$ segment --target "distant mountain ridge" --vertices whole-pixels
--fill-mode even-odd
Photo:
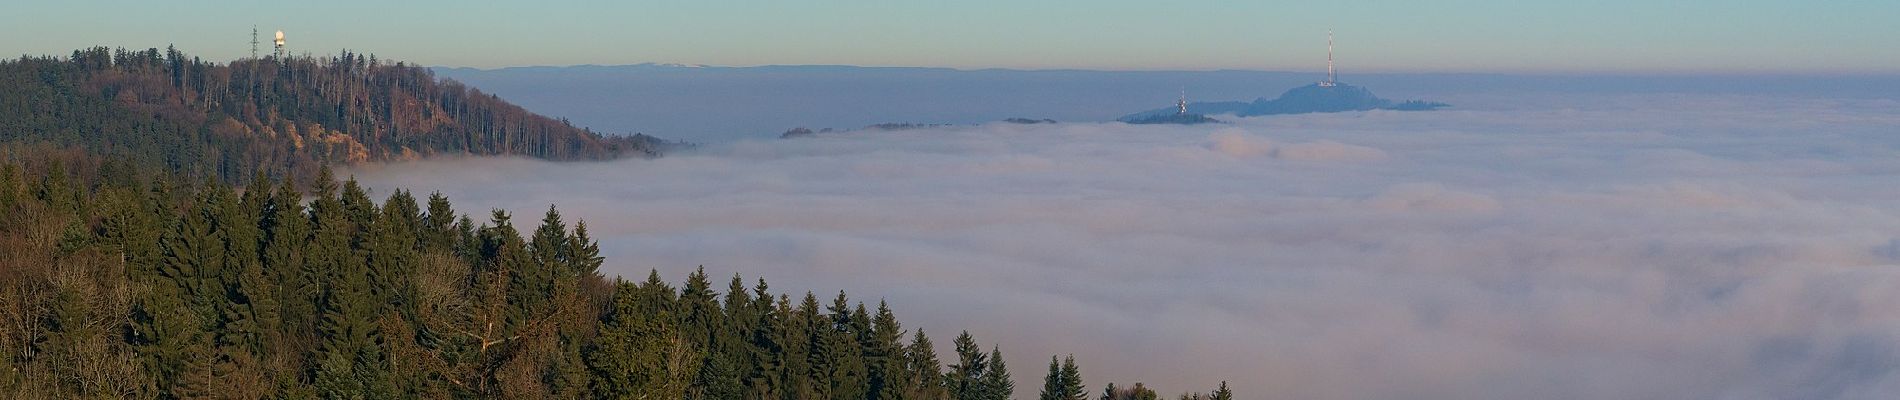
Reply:
[[[1426,111],[1449,106],[1443,103],[1414,100],[1396,102],[1378,97],[1366,88],[1341,83],[1331,87],[1314,84],[1293,88],[1274,99],[1258,98],[1251,102],[1230,101],[1222,102],[1189,102],[1188,109],[1195,113],[1208,114],[1231,114],[1239,116],[1253,116],[1379,110]],[[1177,113],[1176,108],[1162,108],[1127,115],[1117,119],[1124,122],[1146,120]]]
[[[643,132],[663,137],[708,143],[776,137],[788,127],[856,127],[891,121],[979,124],[1022,115],[1066,121],[1110,121],[1137,111],[1171,106],[1180,90],[1205,103],[1194,103],[1190,111],[1218,117],[1221,110],[1209,108],[1213,99],[1245,104],[1323,79],[1323,73],[1246,70],[1182,71],[1110,71],[1075,69],[1020,70],[786,65],[769,67],[719,66],[688,68],[649,64],[642,66],[539,67],[507,69],[435,68],[437,75],[473,85],[537,112],[569,118],[579,125],[619,132]],[[1367,73],[1352,73],[1350,83],[1396,100],[1419,98],[1456,103],[1459,107],[1485,108],[1502,99],[1534,94],[1697,93],[1787,96],[1844,96],[1889,99],[1900,92],[1900,75],[1860,77],[1797,75],[1749,76],[1500,74],[1496,73]]]

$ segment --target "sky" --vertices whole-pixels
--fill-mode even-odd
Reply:
[[[425,65],[488,68],[531,65],[630,64],[648,62],[725,65],[826,64],[972,68],[1154,70],[1323,70],[1325,31],[1336,30],[1341,68],[1355,72],[1672,73],[1900,74],[1900,28],[1890,17],[1900,14],[1900,2],[1843,0],[1823,4],[1799,1],[1417,1],[1283,2],[1025,1],[979,0],[948,2],[882,1],[559,1],[501,2],[336,0],[323,2],[117,1],[14,1],[0,16],[0,53],[61,55],[85,46],[141,48],[173,46],[216,61],[248,56],[251,26],[262,29],[267,53],[271,31],[285,30],[292,53],[325,54],[347,49]]]
[[[639,277],[652,269],[676,284],[699,265],[713,277],[765,278],[776,292],[831,294],[843,289],[860,302],[887,301],[908,329],[923,329],[941,344],[966,328],[984,345],[999,345],[1016,373],[1018,398],[1032,398],[1048,356],[1075,354],[1089,388],[1142,381],[1168,395],[1230,383],[1241,398],[1362,399],[1751,399],[1882,399],[1900,386],[1900,222],[1899,102],[1886,98],[1824,98],[1692,93],[1453,94],[1461,107],[1437,112],[1359,112],[1231,119],[1229,125],[1141,126],[1115,123],[989,124],[894,132],[854,132],[791,140],[739,140],[655,159],[592,163],[552,163],[519,159],[467,159],[361,166],[345,171],[371,187],[441,191],[472,215],[499,206],[531,220],[553,203],[572,221],[584,218],[608,257],[602,272]]]

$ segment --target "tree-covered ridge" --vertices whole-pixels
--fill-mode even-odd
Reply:
[[[427,68],[346,52],[327,57],[265,57],[218,63],[204,61],[173,49],[133,51],[97,47],[75,51],[68,57],[29,57],[0,61],[0,144],[13,154],[75,148],[88,155],[123,159],[141,166],[163,168],[188,175],[215,177],[234,182],[249,177],[257,169],[297,171],[308,177],[319,165],[409,159],[437,155],[516,155],[558,160],[583,160],[656,155],[666,143],[646,135],[604,135],[531,112],[461,83],[435,77]]]
[[[438,194],[422,199],[397,189],[378,204],[354,181],[335,182],[323,168],[311,196],[261,177],[246,191],[212,181],[187,185],[152,175],[104,179],[94,170],[73,171],[55,163],[0,166],[0,349],[0,393],[13,398],[124,397],[151,398],[547,398],[836,399],[1006,399],[1014,386],[996,347],[985,352],[967,332],[955,338],[957,354],[941,362],[928,335],[904,328],[881,301],[874,310],[839,293],[824,306],[810,291],[799,297],[770,292],[763,280],[749,285],[735,274],[722,292],[701,270],[676,289],[652,273],[643,283],[604,278],[597,270],[604,261],[584,222],[569,225],[552,206],[531,231],[521,231],[510,214],[496,209],[479,225]]]
[[[577,398],[722,399],[1009,399],[1017,387],[997,346],[986,350],[966,331],[953,339],[954,353],[941,358],[923,330],[906,329],[882,301],[873,310],[840,292],[824,304],[810,291],[799,297],[772,292],[763,280],[749,283],[735,274],[721,291],[701,269],[676,289],[653,272],[641,283],[607,278],[598,271],[604,260],[584,221],[570,224],[551,206],[531,231],[521,231],[511,214],[496,209],[479,225],[437,193],[422,199],[398,189],[379,203],[351,179],[338,183],[322,168],[310,195],[260,176],[242,190],[211,180],[188,183],[131,169],[112,174],[50,162],[0,164],[0,350],[0,396],[15,398]],[[1052,359],[1042,398],[1083,399],[1081,376],[1072,357],[1058,366]]]

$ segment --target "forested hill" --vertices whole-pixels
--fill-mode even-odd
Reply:
[[[438,79],[426,68],[347,52],[327,57],[292,56],[244,59],[225,63],[208,62],[173,49],[133,51],[98,47],[75,51],[68,57],[26,57],[0,62],[0,157],[15,158],[22,154],[45,154],[59,149],[72,158],[107,159],[163,169],[189,176],[207,176],[233,181],[250,177],[255,169],[313,172],[317,165],[412,159],[440,155],[519,155],[555,160],[588,160],[657,155],[666,142],[644,135],[605,135],[531,112],[454,80]]]

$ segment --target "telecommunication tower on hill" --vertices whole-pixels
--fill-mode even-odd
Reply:
[[[1185,92],[1184,87],[1181,91],[1179,99],[1177,103],[1177,115],[1186,115],[1188,112],[1187,107],[1187,103],[1185,99]]]
[[[258,55],[258,48],[259,44],[258,35],[258,30],[254,24],[252,31],[251,38],[251,58],[256,59]]]
[[[1331,30],[1327,31],[1327,76],[1325,80],[1318,83],[1319,87],[1334,87],[1337,85],[1334,65],[1333,52],[1333,34]]]
[[[274,41],[275,51],[275,57],[282,58],[285,54],[285,36],[283,31],[280,30],[276,32]]]

